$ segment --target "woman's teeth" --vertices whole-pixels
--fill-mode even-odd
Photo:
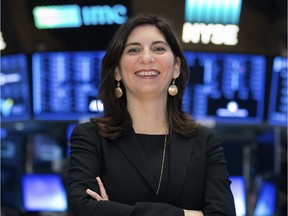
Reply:
[[[156,71],[140,71],[136,73],[136,75],[141,76],[156,76],[160,73]]]

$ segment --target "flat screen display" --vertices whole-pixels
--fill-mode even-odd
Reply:
[[[232,183],[231,184],[231,190],[234,198],[236,213],[237,216],[245,216],[246,214],[246,187],[245,180],[243,176],[231,176],[230,179]]]
[[[45,52],[33,53],[32,58],[33,88],[33,104],[34,118],[37,120],[75,120],[77,121],[82,118],[88,118],[96,115],[103,111],[103,104],[96,99],[100,82],[100,72],[102,59],[105,53],[104,51],[80,51],[78,52]]]
[[[271,182],[267,181],[264,181],[261,186],[259,194],[255,207],[253,216],[273,215],[275,214],[275,210],[277,197],[277,189],[275,184]]]
[[[1,89],[1,99],[0,103],[1,115],[1,122],[8,122],[28,120],[31,118],[30,93],[28,74],[28,69],[27,56],[24,54],[11,54],[1,56],[1,77],[0,81]]]
[[[219,53],[190,52],[186,51],[184,54],[188,63],[190,71],[190,78],[184,95],[183,104],[184,110],[192,114],[196,120],[211,120],[217,122],[230,123],[237,124],[241,123],[254,124],[261,123],[263,119],[264,107],[264,95],[266,67],[266,58],[261,55],[235,54]]]
[[[68,206],[67,201],[67,195],[62,180],[60,176],[56,174],[27,174],[22,177],[22,188],[24,209],[29,212],[61,212],[66,211]]]
[[[269,102],[268,121],[271,125],[280,126],[287,126],[287,92],[287,77],[288,59],[285,57],[275,57],[273,61],[272,74],[271,81],[271,85]]]

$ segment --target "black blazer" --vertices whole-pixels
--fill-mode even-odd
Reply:
[[[166,174],[166,189],[156,195],[155,183],[149,171],[144,155],[141,151],[135,132],[132,128],[127,129],[121,137],[112,141],[99,136],[96,124],[90,122],[77,125],[71,136],[71,146],[70,165],[68,173],[68,191],[69,205],[75,216],[184,216],[183,209],[201,210],[206,215],[224,215],[231,216],[235,215],[235,207],[225,160],[221,144],[215,132],[204,127],[199,127],[198,133],[195,137],[186,138],[176,133],[172,133],[169,137],[169,170]],[[110,201],[100,201],[92,200],[90,196],[84,191],[89,188],[99,193],[98,185],[95,179],[98,175],[102,178]]]

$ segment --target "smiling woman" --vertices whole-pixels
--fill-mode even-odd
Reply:
[[[121,58],[118,66],[115,71],[115,79],[118,81],[122,80],[126,90],[126,96],[129,104],[137,106],[142,106],[144,98],[157,97],[159,105],[162,104],[166,104],[167,96],[167,91],[172,79],[178,78],[180,71],[180,61],[179,57],[175,57],[164,37],[158,29],[158,28],[152,25],[143,25],[135,28],[131,33],[128,38]],[[162,106],[164,109],[160,111],[165,113],[166,107]],[[149,35],[145,33],[149,31]]]
[[[120,27],[112,39],[102,63],[101,83],[98,96],[104,105],[104,117],[91,118],[91,122],[80,124],[74,130],[71,136],[71,151],[68,188],[71,211],[76,215],[119,216],[163,216],[235,215],[234,203],[224,155],[220,141],[215,132],[196,123],[193,118],[182,110],[182,99],[189,74],[187,64],[174,32],[166,20],[152,15],[142,15],[130,19]]]

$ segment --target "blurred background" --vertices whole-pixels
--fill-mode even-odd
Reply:
[[[69,138],[72,130],[78,123],[88,121],[90,117],[103,114],[103,104],[96,98],[100,79],[101,61],[110,40],[117,28],[131,16],[142,13],[151,13],[161,15],[170,21],[176,32],[188,63],[191,75],[183,100],[183,108],[201,123],[217,130],[221,137],[228,164],[236,206],[237,215],[265,216],[276,215],[287,215],[287,0],[156,0],[59,0],[55,1],[47,0],[1,0],[1,31],[0,38],[1,62],[1,216],[26,215],[68,215],[66,184],[69,155]]]

